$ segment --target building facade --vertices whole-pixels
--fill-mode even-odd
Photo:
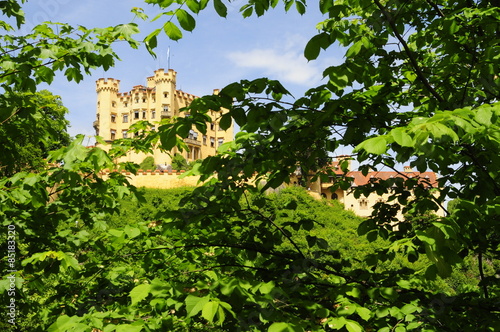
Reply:
[[[179,111],[184,107],[188,106],[197,97],[191,94],[176,89],[176,79],[177,73],[170,68],[166,73],[164,69],[157,69],[152,76],[147,78],[147,86],[137,85],[127,92],[120,92],[120,80],[110,78],[106,79],[101,78],[96,81],[97,103],[96,119],[93,124],[96,134],[108,142],[118,139],[131,137],[130,126],[139,121],[148,121],[153,125],[152,130],[157,130],[160,120],[167,119],[174,121],[178,117],[185,117],[190,115]],[[218,122],[224,111],[210,111],[211,122],[207,126],[207,134],[199,133],[193,126],[188,137],[183,140],[190,149],[181,153],[187,161],[192,161],[215,155],[218,147],[224,143],[233,139],[233,126],[225,131],[221,130]],[[140,163],[148,156],[153,156],[156,164],[168,166],[171,162],[171,156],[178,152],[175,148],[170,154],[156,149],[152,155],[130,152],[118,161],[128,161]],[[214,90],[215,94],[219,90]]]
[[[329,181],[323,181],[319,180],[307,183],[308,188],[312,195],[329,200],[337,200],[343,204],[346,210],[350,210],[360,217],[368,217],[373,213],[375,203],[382,202],[392,204],[399,204],[395,201],[389,202],[389,193],[382,194],[372,193],[367,196],[356,197],[353,192],[353,188],[365,186],[369,186],[380,181],[384,181],[392,179],[415,179],[428,190],[437,189],[438,187],[437,175],[433,172],[415,172],[409,166],[405,166],[403,172],[387,171],[373,171],[369,172],[365,175],[360,171],[348,171],[346,176],[352,179],[351,188],[346,190],[338,188],[334,191],[330,190],[336,181],[336,177],[341,177],[343,173],[339,166],[340,159],[332,162],[330,166],[336,176],[330,176]],[[293,184],[300,184],[308,181],[303,179],[301,174],[297,173],[291,180]],[[444,210],[441,208],[434,213],[439,216],[444,216]],[[403,216],[399,213],[396,218],[402,220]],[[349,162],[349,169],[351,169],[350,160]]]

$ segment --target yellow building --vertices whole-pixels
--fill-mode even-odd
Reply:
[[[144,120],[153,124],[153,131],[161,119],[173,119],[188,116],[185,112],[180,112],[180,109],[187,106],[197,97],[191,94],[176,89],[176,72],[170,68],[166,73],[163,69],[157,69],[152,76],[147,78],[147,86],[137,85],[127,92],[120,92],[120,80],[110,78],[106,79],[101,78],[96,81],[97,103],[97,109],[96,120],[93,124],[96,134],[102,137],[105,141],[110,142],[117,139],[130,137],[129,129],[132,124]],[[218,123],[223,111],[213,111],[209,114],[212,120],[207,126],[207,134],[202,134],[193,127],[188,138],[183,140],[189,146],[189,151],[182,153],[186,160],[191,161],[204,158],[216,154],[217,148],[224,143],[233,139],[233,126],[225,131],[221,130]],[[171,156],[177,152],[175,149],[169,154],[156,149],[153,155],[156,164],[166,166],[171,164]],[[137,163],[141,163],[148,155],[141,153],[131,153],[118,161],[129,161]],[[215,94],[219,90],[214,90]]]
[[[409,166],[405,166],[403,172],[387,171],[373,171],[369,172],[365,175],[360,171],[348,171],[346,176],[352,178],[351,189],[345,190],[338,188],[333,192],[331,188],[337,180],[336,177],[341,177],[343,173],[339,166],[339,162],[345,157],[341,157],[329,165],[336,176],[330,176],[329,181],[322,181],[318,179],[314,182],[308,182],[307,187],[311,194],[317,198],[321,197],[330,200],[337,200],[343,204],[346,210],[350,210],[360,217],[370,217],[374,209],[374,205],[379,202],[391,204],[399,204],[395,201],[389,202],[390,193],[386,193],[380,195],[374,192],[367,196],[356,197],[352,189],[356,187],[369,186],[380,181],[384,181],[399,178],[403,180],[410,179],[415,179],[428,190],[437,189],[438,187],[437,174],[433,172],[414,172]],[[303,184],[307,181],[299,171],[291,177],[291,183],[296,185]],[[440,208],[434,213],[439,216],[445,216],[444,209]],[[397,219],[403,220],[403,215],[398,211]],[[351,164],[349,159],[348,164],[348,169],[351,170]]]

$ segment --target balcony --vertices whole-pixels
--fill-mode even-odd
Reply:
[[[172,117],[172,112],[170,111],[166,111],[162,110],[160,116],[161,114],[161,118],[168,118]]]
[[[185,138],[184,141],[185,143],[190,145],[201,146],[201,142],[195,139],[189,138]]]

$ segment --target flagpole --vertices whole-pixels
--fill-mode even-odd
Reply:
[[[170,70],[170,48],[168,45],[167,54],[167,70]]]

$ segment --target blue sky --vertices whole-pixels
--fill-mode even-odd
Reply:
[[[303,55],[303,50],[307,42],[316,32],[315,25],[323,19],[316,4],[312,3],[305,15],[301,16],[292,10],[287,14],[280,8],[269,12],[262,17],[242,18],[238,10],[245,1],[237,0],[228,5],[228,18],[220,18],[210,5],[196,17],[197,25],[193,32],[184,32],[184,38],[176,42],[170,40],[164,36],[158,40],[157,59],[152,58],[145,49],[134,50],[125,45],[116,46],[116,50],[122,61],[109,71],[97,70],[78,84],[66,81],[65,77],[58,77],[48,89],[62,97],[64,105],[71,111],[68,117],[71,123],[70,134],[94,135],[92,124],[95,118],[95,106],[96,102],[95,81],[101,77],[121,79],[120,91],[129,91],[134,85],[145,84],[146,77],[151,76],[154,70],[160,68],[167,68],[167,49],[170,48],[170,67],[177,72],[177,88],[199,96],[212,93],[213,89],[222,87],[234,81],[264,77],[280,80],[297,98],[306,90],[321,83],[323,68],[340,63],[343,54],[333,51],[321,54],[319,60],[308,62]],[[136,0],[125,0],[121,1],[101,0],[76,1],[72,0],[40,0],[27,3],[24,8],[28,24],[25,30],[42,21],[61,22],[89,27],[104,27],[130,22],[134,17],[130,11],[131,7],[141,7],[153,18],[161,9]],[[142,36],[158,27],[162,19],[157,23],[149,23],[134,19],[140,26]]]

